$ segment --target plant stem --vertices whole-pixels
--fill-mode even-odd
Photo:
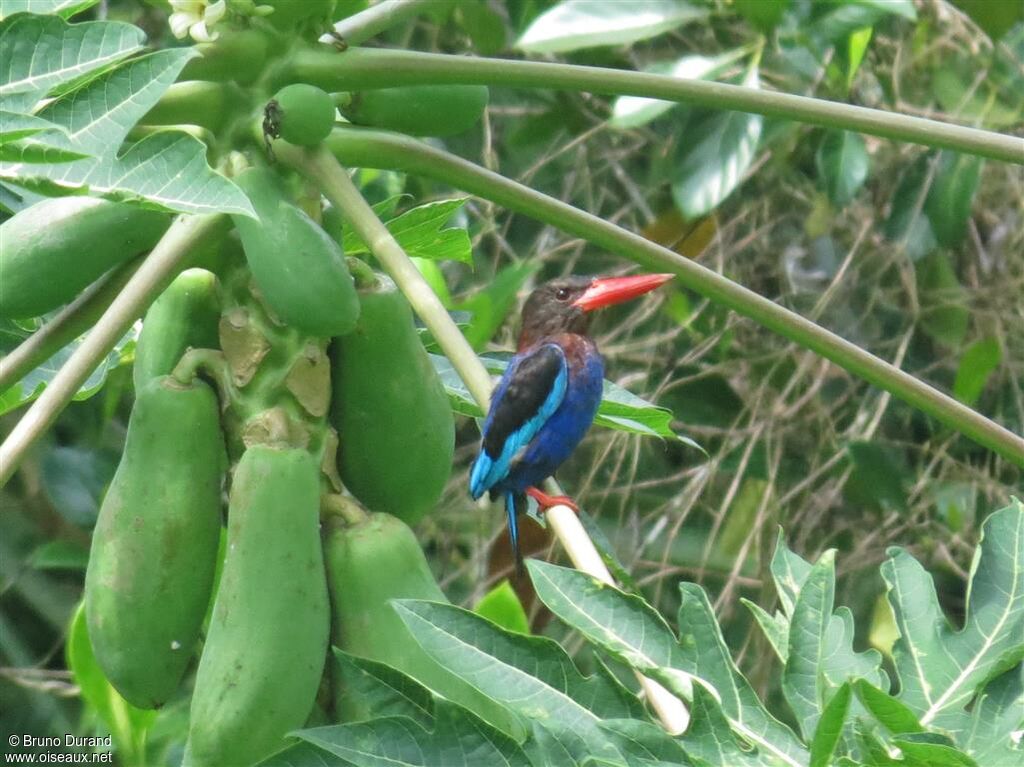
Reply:
[[[209,234],[216,232],[226,217],[221,215],[179,216],[132,276],[84,340],[54,377],[47,387],[22,417],[0,447],[0,487],[4,486],[16,470],[28,449],[47,429],[71,400],[82,384],[155,298],[171,281],[177,270],[197,245]]]
[[[137,259],[108,273],[64,308],[52,319],[36,331],[0,361],[0,391],[4,390],[49,359],[61,349],[76,339],[96,322],[137,269],[143,259]]]
[[[304,151],[280,142],[274,146],[278,157],[318,183],[326,197],[344,214],[356,232],[384,267],[438,343],[476,401],[485,412],[489,406],[492,382],[485,368],[427,282],[354,185],[347,173],[324,146]],[[605,582],[612,583],[611,576],[574,512],[566,506],[556,506],[549,510],[549,520],[556,535],[577,568]],[[688,716],[684,704],[654,682],[636,674],[667,730],[676,733],[684,730]]]
[[[339,38],[351,46],[359,45],[383,31],[400,23],[410,17],[424,11],[434,0],[383,0],[370,7],[334,24],[334,35],[323,35],[319,42],[328,43],[334,42]]]
[[[1011,163],[1024,164],[1024,139],[975,128],[831,101],[728,84],[631,71],[556,63],[496,59],[384,49],[356,49],[341,53],[325,47],[299,50],[288,58],[274,77],[286,82],[309,82],[332,92],[406,85],[452,83],[583,91],[607,95],[628,95],[688,103],[715,109],[729,109],[879,136],[885,138],[960,151]]]
[[[685,257],[579,209],[415,139],[382,131],[339,127],[328,140],[328,147],[346,165],[398,170],[430,177],[564,230],[655,271],[672,271],[685,286],[743,315],[834,362],[855,375],[883,389],[1020,466],[1024,466],[1024,439],[934,388],[807,319]]]

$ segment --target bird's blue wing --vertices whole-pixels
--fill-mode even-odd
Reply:
[[[555,344],[545,344],[515,359],[508,367],[493,396],[490,410],[484,424],[483,447],[473,467],[470,478],[470,490],[473,498],[478,498],[508,475],[512,463],[518,453],[529,444],[562,402],[565,396],[568,379],[567,363],[562,349]]]

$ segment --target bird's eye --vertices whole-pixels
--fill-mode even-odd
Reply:
[[[556,298],[561,301],[564,301],[568,299],[570,295],[570,290],[567,288],[559,288],[556,292]]]

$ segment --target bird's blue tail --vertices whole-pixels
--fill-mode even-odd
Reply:
[[[519,547],[518,535],[516,494],[508,490],[505,494],[505,501],[509,530],[511,544],[515,560],[517,575],[522,575],[523,571],[523,566],[521,553]]]

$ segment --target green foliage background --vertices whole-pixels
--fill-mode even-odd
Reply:
[[[1018,434],[1024,429],[1024,177],[1016,166],[775,120],[569,93],[493,89],[484,129],[445,141],[450,150],[667,245],[821,324],[962,400]],[[770,610],[777,597],[770,569],[780,526],[791,549],[813,563],[828,548],[837,548],[836,601],[850,607],[859,650],[875,647],[890,672],[893,624],[878,571],[892,543],[908,548],[935,578],[940,606],[958,624],[964,618],[966,580],[981,520],[1021,488],[1021,470],[794,344],[681,288],[641,307],[605,317],[596,330],[615,382],[672,412],[674,429],[701,443],[708,457],[682,443],[596,429],[558,477],[592,516],[644,596],[664,615],[681,608],[680,578],[707,589],[737,663],[772,711],[783,710],[778,661],[741,598]],[[709,77],[737,83],[755,76],[771,88],[1024,134],[1024,23],[992,17],[983,4],[776,2],[701,2],[699,20],[646,40],[557,53],[570,62],[663,72],[702,56]],[[0,718],[5,732],[48,734],[89,731],[96,705],[84,705],[67,672],[63,654],[99,500],[118,460],[131,398],[130,367],[106,362],[107,385],[95,396],[72,406],[24,465],[18,481],[0,491]],[[466,332],[480,351],[511,348],[515,300],[532,281],[572,272],[597,273],[622,266],[618,260],[523,217],[472,198],[449,208],[472,242],[473,264],[446,261],[442,268],[454,311],[472,312]],[[438,509],[416,530],[449,597],[470,606],[510,573],[501,515],[482,512],[465,495],[465,472],[479,439],[472,420],[460,417],[458,469]],[[551,3],[521,0],[500,4],[466,0],[383,36],[388,44],[426,50],[503,54]],[[363,171],[358,178],[371,201],[396,205],[460,196],[455,190],[395,173]],[[516,585],[534,630],[555,637],[589,671],[596,665],[590,650],[548,613],[524,581]],[[88,12],[139,24],[158,48],[176,49],[158,5],[112,2]],[[547,552],[548,540],[537,530],[527,530],[528,546]],[[183,726],[183,712],[161,714],[165,731]],[[20,413],[16,409],[0,419],[5,435]],[[17,332],[4,328],[4,349],[14,345]]]

